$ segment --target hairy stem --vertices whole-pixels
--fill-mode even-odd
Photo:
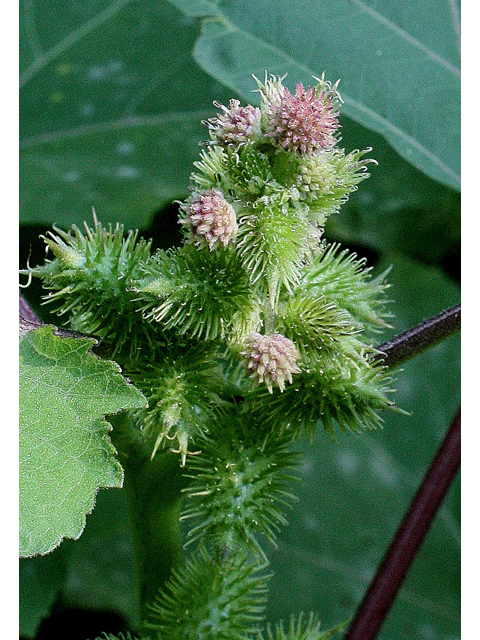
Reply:
[[[406,361],[460,331],[461,323],[461,305],[458,304],[429,319],[384,343],[376,348],[380,353],[374,357],[389,367],[393,367]]]
[[[461,450],[461,418],[459,409],[423,481],[378,570],[376,575],[356,613],[352,622],[343,640],[374,640],[378,633],[416,555],[455,476],[460,464]]]
[[[109,421],[113,424],[112,440],[119,453],[120,460],[125,472],[125,485],[134,539],[139,587],[141,620],[145,619],[148,613],[148,605],[152,603],[158,591],[170,576],[171,570],[181,560],[181,535],[179,515],[181,490],[185,484],[177,456],[168,452],[157,454],[153,460],[150,459],[150,451],[145,446],[142,435],[133,424],[129,415],[125,412],[114,416],[109,416]]]

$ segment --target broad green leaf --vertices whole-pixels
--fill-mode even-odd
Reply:
[[[269,598],[269,618],[276,621],[300,610],[317,612],[327,627],[351,616],[364,594],[459,405],[460,399],[460,339],[456,336],[408,362],[395,372],[396,403],[412,415],[407,416],[390,413],[385,416],[385,429],[350,437],[341,435],[338,444],[332,444],[320,432],[314,445],[301,445],[306,457],[301,470],[302,482],[296,490],[300,499],[290,515],[289,524],[281,534],[279,548],[272,556],[273,581]],[[459,533],[459,478],[450,491],[379,635],[380,640],[456,640],[460,638],[459,626],[460,556]],[[428,269],[404,258],[395,258],[388,280],[394,284],[389,294],[395,299],[395,333],[410,327],[459,301],[459,289],[433,268]]]
[[[228,100],[230,93],[196,66],[191,54],[197,30],[196,25],[164,0],[128,0],[81,2],[68,5],[60,1],[42,0],[34,4],[25,0],[20,6],[21,73],[20,78],[20,205],[22,223],[55,223],[67,226],[90,218],[92,206],[104,223],[121,221],[128,227],[146,228],[153,214],[166,203],[188,194],[188,178],[199,152],[199,142],[209,136],[200,121],[215,114],[213,99]]]
[[[108,435],[111,425],[105,420],[104,415],[145,405],[145,399],[137,389],[124,380],[116,363],[102,360],[88,352],[94,342],[90,339],[62,338],[54,334],[54,327],[45,326],[23,334],[20,341],[20,557],[27,557],[52,551],[65,537],[77,539],[82,533],[87,515],[94,507],[96,494],[99,488],[122,487],[123,471]]]
[[[201,36],[195,45],[195,58],[201,67],[224,84],[250,100],[250,91],[256,88],[251,73],[262,79],[266,71],[278,75],[290,74],[285,81],[291,90],[300,80],[306,85],[312,84],[312,75],[318,77],[325,71],[330,80],[341,79],[341,94],[344,100],[344,113],[365,126],[382,134],[401,155],[432,178],[458,189],[460,184],[460,110],[459,7],[455,1],[436,6],[433,12],[428,0],[412,0],[400,3],[378,0],[368,3],[362,0],[280,0],[274,3],[264,0],[242,0],[226,3],[191,0],[171,0],[190,16],[206,15]]]

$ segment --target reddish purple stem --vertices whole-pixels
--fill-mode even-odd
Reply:
[[[40,318],[36,314],[33,310],[20,292],[19,295],[19,314],[20,318],[28,322],[35,324],[41,324],[42,322]]]
[[[455,476],[460,464],[461,450],[461,421],[459,409],[422,483],[379,568],[377,573],[355,615],[353,620],[343,640],[374,640],[378,633],[417,553],[444,498]]]
[[[461,325],[461,305],[458,304],[450,308],[412,328],[396,336],[387,342],[377,347],[377,350],[382,353],[375,357],[389,367],[393,367],[415,356],[460,331]]]

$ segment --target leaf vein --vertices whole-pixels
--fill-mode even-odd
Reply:
[[[374,9],[366,5],[363,0],[351,0],[358,8],[367,13],[373,18],[381,23],[412,45],[426,54],[430,58],[442,66],[448,71],[454,75],[460,78],[460,71],[458,68],[436,52],[403,29],[391,20]]]
[[[36,58],[42,56],[42,48],[36,27],[35,21],[34,0],[24,0],[25,14],[24,22],[27,36],[27,39],[32,50],[33,57]]]
[[[20,142],[20,149],[27,149],[44,144],[49,144],[88,135],[145,126],[156,126],[168,123],[181,122],[185,122],[185,120],[198,121],[198,119],[209,117],[212,112],[205,110],[169,113],[155,116],[128,116],[120,118],[116,120],[76,127],[71,129],[60,130],[37,135],[26,139]]]
[[[124,8],[132,0],[115,0],[112,4],[93,18],[83,24],[72,32],[50,49],[36,58],[25,70],[20,76],[19,85],[21,89],[26,84],[41,70],[47,65],[82,39]]]

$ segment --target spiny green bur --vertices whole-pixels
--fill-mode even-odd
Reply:
[[[324,225],[368,175],[366,150],[348,153],[337,147],[341,99],[336,88],[323,79],[307,91],[299,84],[292,95],[279,77],[257,82],[261,105],[243,107],[234,99],[206,124],[211,135],[191,176],[191,195],[179,207],[184,246],[151,254],[151,245],[119,226],[106,228],[95,218],[93,227],[49,234],[45,241],[55,258],[24,272],[41,278],[59,314],[68,318],[71,328],[97,337],[149,402],[131,414],[153,457],[168,449],[177,453],[189,485],[185,489],[183,520],[192,527],[186,532],[193,558],[177,571],[153,604],[149,628],[154,637],[185,640],[201,638],[250,638],[263,613],[265,580],[255,573],[267,562],[264,541],[274,542],[292,497],[289,486],[295,463],[290,444],[304,433],[313,438],[319,424],[335,440],[337,427],[344,432],[358,432],[381,425],[381,411],[393,407],[388,371],[374,357],[373,336],[388,325],[385,274],[373,279],[363,259],[323,239]],[[313,617],[292,619],[289,627],[267,628],[267,639],[329,638]]]

